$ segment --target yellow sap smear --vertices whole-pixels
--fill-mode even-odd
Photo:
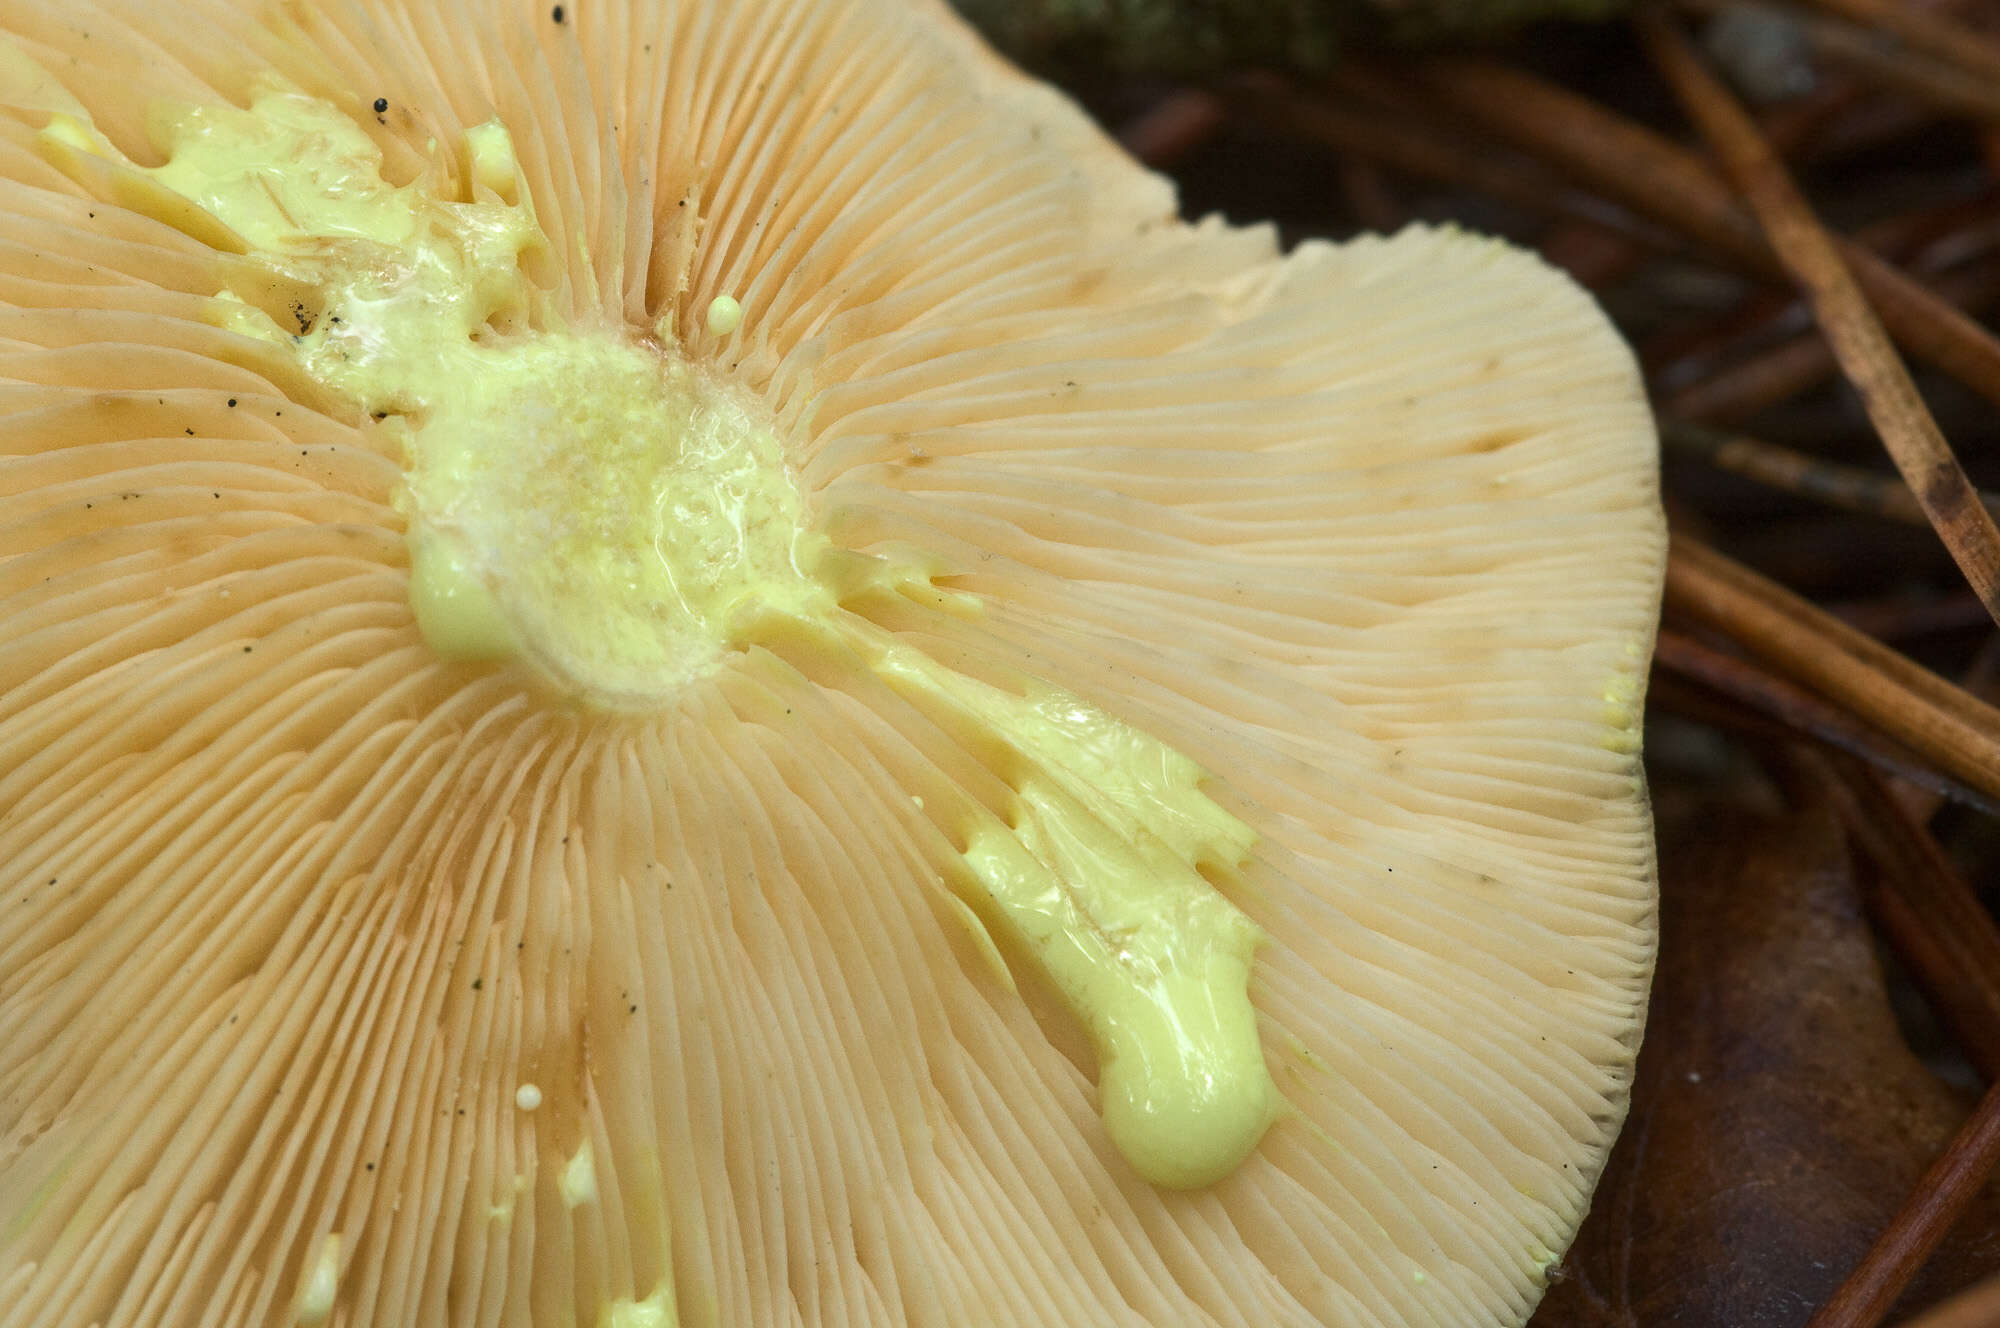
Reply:
[[[567,1207],[575,1208],[594,1201],[598,1193],[593,1151],[589,1141],[585,1140],[564,1166],[559,1176],[558,1189]]]
[[[1636,754],[1642,747],[1645,689],[1651,652],[1650,640],[1645,643],[1635,640],[1626,642],[1623,665],[1607,679],[1602,695],[1604,705],[1602,716],[1607,732],[1601,743],[1606,749],[1625,754]]]
[[[339,1270],[343,1242],[340,1233],[331,1233],[324,1237],[316,1253],[314,1263],[305,1275],[299,1295],[297,1317],[301,1323],[318,1323],[326,1319],[333,1307],[338,1293]]]
[[[1156,1184],[1180,1189],[1208,1185],[1229,1175],[1253,1150],[1275,1115],[1279,1096],[1268,1074],[1247,987],[1259,929],[1200,874],[1200,867],[1235,869],[1247,858],[1255,833],[1200,792],[1203,771],[1179,752],[1067,692],[1040,686],[1021,696],[963,677],[914,650],[883,642],[873,651],[872,668],[922,708],[950,711],[954,728],[988,735],[991,764],[1014,775],[1015,796],[1004,821],[984,811],[967,815],[964,861],[1011,940],[1029,953],[1088,1032],[1099,1060],[1100,1107],[1109,1137],[1137,1172]]]
[[[599,1328],[676,1328],[678,1321],[674,1299],[669,1288],[662,1287],[642,1301],[620,1300],[606,1305],[599,1318]]]
[[[213,230],[249,257],[217,308],[227,326],[291,348],[311,378],[398,438],[405,456],[413,612],[427,642],[449,659],[524,660],[548,683],[587,707],[637,710],[664,703],[734,648],[791,640],[829,641],[957,733],[1015,789],[1004,820],[982,807],[929,808],[961,842],[971,926],[994,925],[1039,971],[1091,1035],[1107,1134],[1140,1174],[1163,1186],[1201,1186],[1223,1178],[1254,1150],[1277,1107],[1246,988],[1259,932],[1201,873],[1241,865],[1255,835],[1199,791],[1202,772],[1183,755],[1071,694],[1043,686],[1018,696],[957,674],[838,605],[862,581],[939,601],[917,554],[899,561],[834,550],[810,526],[772,422],[754,399],[683,356],[665,334],[646,340],[614,325],[565,326],[528,275],[547,250],[503,125],[469,130],[460,161],[398,187],[383,180],[380,151],[353,118],[328,102],[267,85],[249,108],[201,107],[161,119],[155,135],[168,161],[122,189],[200,211],[184,228]],[[113,154],[90,127],[65,119],[44,132],[52,161]],[[672,1323],[671,1294],[606,1310],[617,1325]],[[563,1168],[559,1187],[572,1206],[596,1195],[587,1146]],[[745,313],[722,296],[705,313],[711,335],[734,333]]]
[[[426,640],[450,659],[527,658],[546,679],[589,705],[635,709],[660,699],[711,665],[730,641],[730,615],[743,600],[819,608],[826,595],[800,568],[803,513],[774,432],[745,394],[618,327],[551,327],[523,264],[543,246],[503,125],[485,124],[468,133],[464,170],[470,198],[444,200],[434,176],[397,188],[382,180],[380,150],[350,118],[325,101],[267,88],[248,109],[201,107],[164,121],[158,132],[170,159],[152,175],[232,228],[298,297],[235,325],[292,344],[310,375],[403,437],[412,565],[411,602]]]

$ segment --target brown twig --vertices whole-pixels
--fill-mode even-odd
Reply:
[[[2000,84],[2000,44],[1973,27],[1905,0],[1805,0],[1809,5],[1836,15],[1875,34],[1890,34],[1907,48],[1956,69],[1968,77],[1991,86]]]
[[[1877,32],[1845,22],[1808,18],[1801,26],[1812,51],[1866,75],[1871,82],[1901,92],[1945,113],[1984,119],[2000,119],[2000,81],[1970,72],[1959,65],[1927,54],[1883,45]]]
[[[1409,176],[1443,182],[1495,198],[1524,210],[1613,231],[1653,250],[1673,248],[1674,238],[1635,218],[1622,208],[1576,190],[1533,161],[1480,149],[1460,137],[1436,130],[1416,116],[1387,117],[1328,96],[1307,92],[1268,75],[1241,78],[1228,88],[1233,104],[1262,123],[1281,127],[1338,150],[1362,156]]]
[[[2000,622],[2000,527],[1983,505],[1897,355],[1893,345],[1842,256],[1747,113],[1707,69],[1682,33],[1658,13],[1643,10],[1637,21],[1650,52],[1757,215],[1781,260],[1807,293],[1827,339],[1849,380],[1854,384],[1887,450],[1975,592]]]
[[[1990,1088],[1944,1153],[1935,1161],[1891,1223],[1835,1293],[1810,1320],[1807,1328],[1870,1328],[1881,1321],[1897,1297],[1980,1190],[2000,1157],[2000,1084]]]
[[[1631,233],[1611,230],[1598,223],[1562,219],[1548,226],[1538,240],[1536,246],[1546,260],[1567,272],[1587,289],[1601,290],[1623,280],[1649,261],[1660,244],[1642,245]]]
[[[1461,59],[1434,59],[1414,68],[1413,78],[1481,125],[1535,155],[1565,167],[1593,189],[1688,236],[1744,271],[1771,277],[1780,271],[1777,261],[1750,217],[1737,204],[1723,180],[1698,157],[1647,129],[1569,91],[1530,74],[1493,63]],[[2000,339],[1917,282],[1856,246],[1843,246],[1841,251],[1887,327],[1914,353],[2000,405]]]
[[[1893,263],[1907,264],[1914,273],[1927,278],[1991,252],[2000,241],[2000,219],[1996,218],[1995,205],[2000,199],[1990,186],[1953,191],[1951,196],[1930,205],[1882,217],[1855,232],[1855,239]]]
[[[1921,506],[1904,483],[1895,477],[1824,460],[1769,442],[1737,433],[1720,431],[1668,416],[1661,420],[1662,440],[1677,452],[1698,457],[1719,469],[1795,495],[1849,511],[1917,525],[1928,524]],[[1980,498],[1989,511],[2000,515],[2000,497],[1981,493]]]
[[[1226,107],[1219,97],[1205,89],[1183,88],[1170,93],[1123,126],[1117,135],[1122,146],[1139,160],[1157,169],[1173,165],[1214,137],[1226,122]]]
[[[1747,357],[1739,356],[1713,372],[1673,388],[1666,399],[1666,408],[1674,413],[1701,420],[1720,421],[1745,418],[1769,406],[1783,402],[1825,380],[1839,368],[1833,350],[1816,327]],[[1934,278],[1932,289],[1955,306],[1971,310],[1983,309],[2000,297],[2000,266],[1989,263]]]
[[[2000,680],[2000,633],[1988,633],[1971,662],[1960,674],[1958,681],[1968,694],[1986,700],[1991,699]],[[1897,790],[1898,798],[1908,816],[1919,825],[1925,825],[1937,812],[1941,797],[1940,791],[1918,787],[1910,783],[1906,783]]]
[[[1985,810],[1997,809],[1994,801],[1928,769],[1921,762],[1856,721],[1849,714],[1745,659],[1714,649],[1689,636],[1669,629],[1660,632],[1656,646],[1656,662],[1660,667],[1700,683],[1799,734],[1808,736],[1918,785]]]
[[[1776,148],[1790,158],[1808,160],[1823,135],[1839,124],[1866,95],[1866,91],[1856,79],[1845,71],[1829,71],[1806,96],[1770,107],[1761,119],[1767,136]]]
[[[1796,395],[1838,371],[1833,355],[1801,301],[1759,289],[1704,325],[1654,336],[1641,359],[1672,413],[1707,420],[1741,418]],[[1921,276],[1937,294],[1961,308],[1977,313],[2000,297],[2000,264],[1990,257],[2000,241],[2000,221],[1991,189],[1885,217],[1856,232],[1855,239],[1877,254]]]
[[[1657,385],[1677,388],[1717,362],[1731,362],[1742,359],[1746,346],[1769,345],[1783,337],[1812,331],[1810,310],[1792,292],[1779,292],[1762,286],[1746,291],[1726,307],[1716,308],[1697,323],[1662,329],[1641,346],[1641,362]]]
[[[1990,620],[1976,598],[1963,591],[1942,594],[1913,594],[1905,592],[1827,604],[1828,612],[1851,627],[1879,641],[1888,642],[1967,630],[1990,625]],[[1984,694],[1961,678],[1959,682],[1975,695]],[[1988,637],[2000,642],[2000,636]]]
[[[1788,591],[1677,531],[1672,539],[1666,582],[1668,605],[1719,630],[1793,679],[1847,708],[1864,721],[1964,783],[1991,797],[2000,797],[2000,712]]]
[[[1728,361],[1712,372],[1670,390],[1663,399],[1662,408],[1671,414],[1692,420],[1722,423],[1744,420],[1773,405],[1789,400],[1826,380],[1837,368],[1832,352],[1817,330],[1795,336],[1760,352]]]
[[[1885,24],[1843,12],[1849,0],[1803,0],[1825,12],[1794,14],[1797,30],[1814,52],[1865,75],[1870,83],[1895,89],[1945,112],[1982,118],[2000,118],[2000,60],[1994,56],[1992,44],[1962,25],[1942,20],[1953,36],[1947,39],[1931,28],[1941,20],[1922,14],[1905,0],[1892,7],[1899,21],[1916,13],[1928,37],[1924,43],[1883,39],[1895,36]],[[1681,7],[1704,14],[1720,10],[1737,0],[1680,0]],[[1861,8],[1875,8],[1871,0],[1863,0]]]
[[[1853,760],[1834,761],[1838,777],[1827,781],[1827,793],[1854,840],[1874,864],[1877,872],[1864,895],[1869,911],[1917,981],[1934,1011],[1987,1081],[2000,1084],[2000,929],[1929,833],[1872,770]]]

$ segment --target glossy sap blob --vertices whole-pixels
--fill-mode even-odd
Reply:
[[[1020,697],[941,670],[924,656],[902,664],[1007,740],[1023,765],[1007,820],[981,817],[969,828],[965,860],[1019,944],[1033,954],[1090,1036],[1099,1061],[1100,1108],[1110,1138],[1137,1171],[1156,1184],[1179,1188],[1209,1185],[1232,1172],[1256,1147],[1278,1106],[1246,989],[1259,930],[1200,874],[1202,868],[1238,868],[1255,840],[1254,832],[1199,791],[1200,767],[1164,744],[1065,692],[1040,688]]]
[[[775,434],[744,397],[681,358],[610,327],[530,328],[536,295],[525,264],[545,243],[528,205],[504,126],[484,124],[467,135],[469,200],[443,200],[430,177],[397,188],[383,181],[380,149],[350,118],[320,99],[268,88],[249,109],[203,107],[176,116],[162,131],[170,160],[153,175],[225,223],[302,295],[275,319],[244,312],[240,328],[291,342],[312,377],[403,435],[414,610],[427,641],[452,658],[528,657],[557,687],[590,704],[634,708],[663,697],[711,664],[729,639],[732,610],[744,600],[818,607],[825,597],[798,565],[803,516]]]

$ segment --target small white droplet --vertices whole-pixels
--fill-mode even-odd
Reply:
[[[538,1086],[532,1083],[524,1083],[518,1087],[515,1096],[515,1101],[518,1108],[524,1111],[533,1111],[541,1105],[544,1096]]]
[[[743,308],[735,298],[725,295],[717,297],[709,304],[706,315],[707,328],[714,335],[720,337],[729,335],[741,325],[743,318]]]
[[[924,809],[925,805],[924,800],[920,795],[912,795],[911,800],[915,807],[920,810]]]
[[[1691,1071],[1687,1073],[1686,1078],[1689,1083],[1699,1083],[1703,1080],[1701,1074],[1697,1071]]]

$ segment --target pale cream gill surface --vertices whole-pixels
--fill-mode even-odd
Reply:
[[[1173,226],[1166,191],[1107,156],[1059,151],[1089,133],[1061,102],[1006,82],[958,36],[891,4],[588,5],[557,25],[543,8],[372,2],[297,9],[3,2],[0,120],[0,615],[0,1325],[287,1322],[332,1288],[332,1318],[370,1324],[779,1323],[1453,1324],[1519,1321],[1575,1223],[1622,1109],[1652,950],[1651,841],[1634,747],[1661,553],[1648,426],[1628,358],[1584,298],[1525,257],[1469,237],[1418,232],[1275,260],[1268,233]],[[893,688],[823,676],[816,653],[754,648],[645,717],[597,718],[558,706],[502,667],[440,662],[410,615],[399,453],[275,347],[215,325],[229,266],[196,216],[163,225],[107,175],[66,175],[43,150],[49,112],[77,114],[149,165],[148,106],[246,100],[258,69],[347,108],[400,182],[491,119],[508,126],[549,252],[533,276],[552,316],[670,323],[678,341],[770,411],[815,521],[843,549],[923,549],[986,609],[973,620],[897,595],[855,606],[906,646],[1007,690],[1039,678],[1073,691],[1214,772],[1210,795],[1260,837],[1230,895],[1268,936],[1251,989],[1287,1116],[1229,1180],[1190,1194],[1144,1184],[1103,1137],[1089,1047],[1045,994],[996,981],[944,882],[962,851],[928,809],[1010,792],[986,764]],[[746,310],[726,337],[707,326],[719,295]]]

